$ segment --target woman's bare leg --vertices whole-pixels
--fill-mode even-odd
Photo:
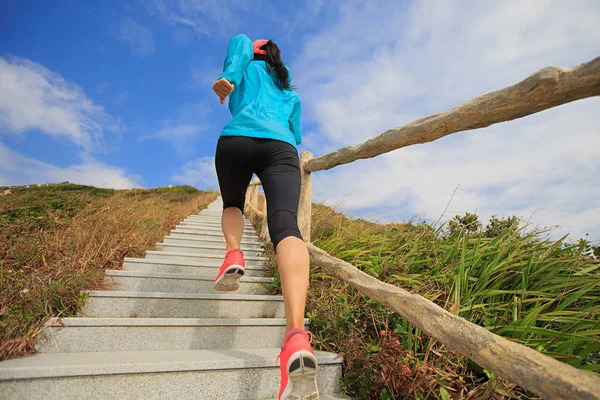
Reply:
[[[235,249],[239,249],[242,237],[244,226],[244,222],[242,213],[240,209],[236,207],[229,207],[223,210],[222,219],[222,229],[227,245],[227,250]]]
[[[304,317],[309,279],[309,254],[304,241],[296,237],[290,236],[283,239],[278,245],[276,250],[277,254],[278,267],[284,300],[285,313],[286,317],[286,333],[294,328],[300,328],[304,329]]]

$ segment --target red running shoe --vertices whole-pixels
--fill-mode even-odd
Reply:
[[[244,274],[245,265],[244,261],[243,252],[239,249],[234,249],[227,252],[225,259],[214,282],[214,286],[215,290],[228,292],[235,291],[239,288],[239,280]]]
[[[289,331],[286,335],[282,349],[276,360],[280,359],[281,385],[278,400],[317,400],[319,396],[316,379],[317,363],[313,350],[310,344],[312,341],[312,333],[307,332],[300,328],[296,328]]]

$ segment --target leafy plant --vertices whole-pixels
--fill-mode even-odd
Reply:
[[[315,245],[381,280],[421,295],[452,312],[499,334],[592,373],[600,374],[600,265],[591,257],[584,254],[582,244],[568,244],[564,239],[553,241],[546,239],[547,231],[525,232],[526,227],[519,227],[517,217],[502,218],[492,217],[484,229],[474,214],[456,218],[452,228],[435,228],[422,223],[380,225],[361,220],[352,220],[326,206],[314,203],[311,238]],[[350,286],[312,265],[307,310],[315,348],[344,354],[344,374],[341,387],[355,399],[436,399],[440,398],[467,399],[536,398],[533,394],[488,372],[473,362],[429,337],[393,312],[363,295]]]

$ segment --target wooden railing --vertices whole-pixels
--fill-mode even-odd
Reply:
[[[409,145],[427,143],[453,133],[479,128],[518,118],[579,99],[600,95],[600,57],[574,68],[546,67],[515,85],[482,95],[454,108],[387,131],[356,146],[343,148],[315,159],[310,152],[303,152],[300,156],[302,180],[298,214],[298,224],[313,262],[369,297],[389,307],[422,331],[489,370],[547,399],[600,399],[600,379],[590,373],[575,368],[522,345],[510,341],[447,311],[421,296],[380,281],[344,261],[331,256],[310,242],[312,195],[312,173],[362,159],[374,157]],[[259,180],[255,179],[249,187],[246,198],[247,212],[262,221],[261,238],[268,240],[267,215],[264,197],[258,195]]]

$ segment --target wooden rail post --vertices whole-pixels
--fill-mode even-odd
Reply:
[[[250,186],[248,186],[246,191],[245,198],[244,208],[243,212],[245,215],[249,217],[250,215],[250,202],[252,187]]]
[[[313,159],[313,154],[310,152],[302,152],[300,156],[301,182],[301,186],[298,210],[298,224],[302,237],[306,243],[310,243],[310,236],[312,212],[312,172],[306,171],[305,167],[308,162]]]
[[[254,218],[257,214],[256,211],[258,208],[258,188],[259,180],[256,176],[252,182],[252,184],[250,190],[249,206],[250,212],[250,218]]]
[[[266,197],[263,195],[259,197],[258,210],[262,212],[263,213],[262,218],[262,224],[261,231],[259,235],[260,238],[265,241],[270,241],[270,237],[268,227],[268,221],[267,212]]]

